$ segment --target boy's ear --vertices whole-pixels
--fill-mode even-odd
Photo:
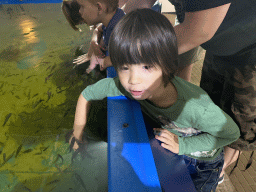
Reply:
[[[96,4],[98,9],[98,13],[101,14],[105,12],[106,12],[107,8],[105,4],[100,2],[97,2]]]

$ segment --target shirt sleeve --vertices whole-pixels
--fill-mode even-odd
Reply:
[[[232,143],[238,139],[240,135],[240,131],[238,127],[231,117],[224,112],[217,106],[213,102],[204,112],[204,113],[197,117],[199,118],[197,125],[198,129],[202,131],[202,133],[198,135],[189,137],[179,137],[179,153],[180,155],[193,153],[199,151],[209,151],[223,147]]]
[[[192,12],[204,10],[217,7],[220,6],[230,3],[232,3],[233,0],[185,0],[185,11],[188,12]]]
[[[113,78],[105,78],[92,85],[86,87],[82,92],[83,97],[88,101],[93,100],[101,100],[107,97],[121,96],[122,94],[117,87],[115,82]]]

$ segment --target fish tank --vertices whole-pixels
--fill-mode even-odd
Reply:
[[[73,127],[74,117],[77,101],[80,94],[85,87],[105,77],[97,68],[89,74],[85,73],[88,63],[76,66],[72,63],[74,59],[88,51],[92,33],[87,25],[79,25],[80,30],[74,30],[65,17],[61,9],[62,1],[56,0],[0,0],[0,29],[1,33],[0,40],[0,119],[0,191],[9,192],[21,192],[25,191],[38,192],[51,192],[79,191],[100,192],[107,191],[108,184],[107,169],[107,147],[106,138],[107,132],[106,101],[96,102],[91,109],[87,132],[89,142],[83,153],[76,154],[69,144],[68,137]]]

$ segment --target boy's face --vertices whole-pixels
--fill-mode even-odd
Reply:
[[[77,2],[80,6],[79,12],[84,21],[88,26],[93,25],[97,25],[95,24],[101,23],[99,19],[98,8],[95,4],[92,3],[88,0],[77,0]]]
[[[147,99],[152,101],[161,94],[164,89],[163,75],[161,70],[160,67],[155,67],[143,64],[136,64],[134,65],[125,65],[120,69],[117,70],[120,81],[122,85],[126,90],[128,92],[132,95],[134,99],[139,100],[143,100]]]

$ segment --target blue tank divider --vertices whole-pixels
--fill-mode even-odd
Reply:
[[[172,191],[195,192],[194,185],[182,157],[174,154],[160,146],[160,142],[154,138],[154,133],[149,121],[144,123],[144,119],[141,111],[140,104],[136,101],[123,96],[118,97],[108,97],[108,192],[152,191],[157,192],[166,191],[164,192]],[[107,69],[107,77],[111,78],[116,76],[116,72],[112,66]]]
[[[161,188],[156,168],[150,146],[142,116],[139,103],[123,96],[118,97],[108,97],[108,192],[125,192],[138,191],[161,192]]]
[[[0,4],[31,4],[46,3],[62,3],[62,0],[0,0]]]

